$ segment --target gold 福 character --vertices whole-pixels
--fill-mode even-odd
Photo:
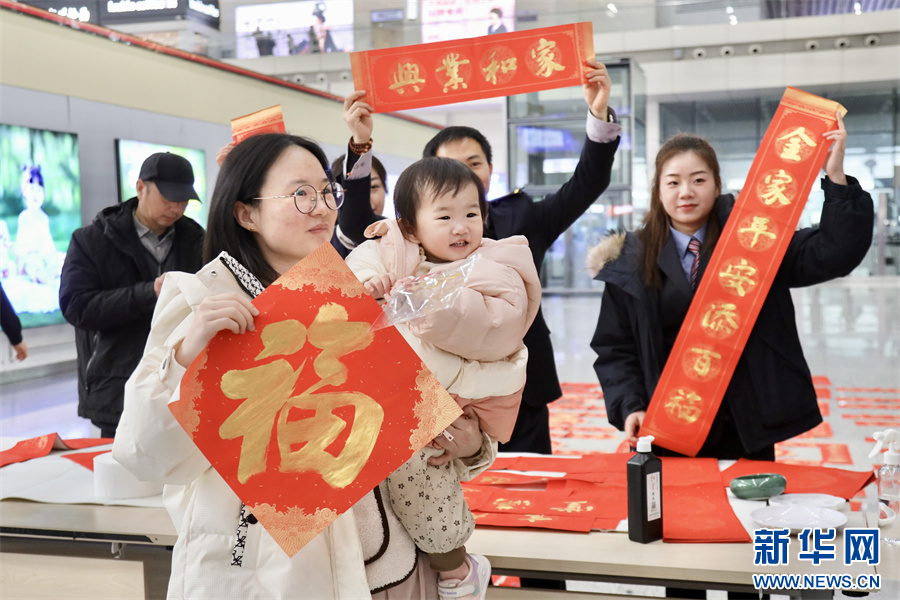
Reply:
[[[674,391],[667,401],[664,408],[667,414],[672,418],[677,421],[688,424],[694,423],[700,416],[702,411],[701,407],[702,399],[696,392],[687,389],[679,388]]]
[[[568,513],[583,512],[589,512],[593,510],[593,506],[590,505],[588,501],[567,501],[565,506],[561,507],[551,507],[551,510]]]
[[[494,501],[495,508],[499,510],[512,510],[516,508],[524,508],[530,506],[531,502],[528,500],[516,500],[501,498],[499,498]]]
[[[331,487],[344,488],[355,480],[373,451],[384,417],[383,408],[371,397],[357,391],[315,392],[326,386],[338,386],[347,382],[348,368],[340,359],[347,354],[367,347],[374,338],[366,322],[349,322],[346,309],[338,304],[330,303],[321,307],[309,328],[294,319],[269,324],[260,334],[265,349],[253,360],[262,361],[279,356],[292,356],[308,345],[321,350],[313,361],[313,369],[318,379],[298,395],[293,392],[307,364],[305,359],[297,370],[283,357],[247,369],[227,371],[219,383],[226,397],[243,401],[220,426],[219,435],[224,439],[242,438],[237,479],[244,484],[252,476],[266,471],[268,451],[273,432],[279,452],[277,469],[282,472],[318,472]],[[351,428],[341,449],[331,447],[349,424]],[[341,416],[352,410],[352,423]]]
[[[547,521],[552,521],[552,517],[550,517],[539,515],[528,515],[522,520],[532,523]]]

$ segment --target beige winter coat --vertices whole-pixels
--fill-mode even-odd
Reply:
[[[174,360],[174,348],[185,336],[193,320],[193,311],[206,296],[249,289],[247,282],[241,283],[223,260],[238,264],[224,253],[194,274],[168,272],[157,303],[143,359],[125,386],[125,407],[113,448],[113,456],[141,480],[166,482],[163,498],[178,533],[168,591],[168,598],[266,599],[299,597],[331,599],[370,598],[370,589],[377,590],[404,579],[416,565],[416,549],[392,511],[378,497],[387,495],[386,488],[371,493],[340,517],[290,559],[259,524],[248,526],[241,568],[231,564],[242,503],[181,428],[167,407],[177,396],[185,369]],[[467,463],[452,461],[455,470],[468,479],[491,463],[497,451],[487,442],[478,457]],[[381,557],[364,566],[364,560],[376,554]],[[411,577],[403,585],[415,583]]]

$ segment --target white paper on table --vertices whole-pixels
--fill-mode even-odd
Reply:
[[[60,452],[48,456],[8,465],[0,469],[0,499],[21,499],[46,503],[118,505],[144,507],[163,507],[162,496],[158,495],[143,498],[111,499],[98,497],[94,491],[94,472],[66,458]],[[84,452],[94,452],[112,448],[110,444],[68,452],[64,454],[72,454]]]

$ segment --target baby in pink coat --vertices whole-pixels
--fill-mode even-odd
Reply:
[[[422,317],[397,327],[442,384],[463,407],[472,407],[494,455],[497,442],[508,441],[515,423],[525,379],[527,353],[522,339],[537,314],[541,294],[540,281],[525,237],[519,236],[497,241],[483,238],[487,204],[481,180],[464,164],[452,159],[431,157],[416,162],[403,172],[394,191],[398,220],[378,221],[366,231],[367,237],[380,237],[359,246],[346,261],[376,299],[386,299],[399,280],[453,268],[476,252],[480,256],[452,308]],[[466,554],[464,545],[474,528],[474,521],[462,495],[459,476],[450,465],[430,467],[426,460],[440,452],[427,448],[388,478],[392,507],[421,550],[428,553],[432,568],[439,572],[439,596],[450,598],[482,598],[491,568],[485,557]]]

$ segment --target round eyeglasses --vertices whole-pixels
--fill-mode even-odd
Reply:
[[[336,182],[328,185],[323,190],[317,190],[313,185],[306,184],[301,185],[293,194],[268,197],[264,197],[252,198],[255,200],[292,198],[296,209],[303,214],[310,214],[315,208],[320,195],[328,209],[336,210],[342,205],[344,198],[344,190],[342,186]]]

